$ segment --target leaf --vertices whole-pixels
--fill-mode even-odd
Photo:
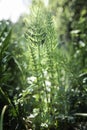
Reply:
[[[18,67],[21,72],[23,73],[22,69],[19,62],[17,61],[15,57],[13,57],[14,61]]]
[[[71,34],[77,34],[81,31],[79,30],[73,30],[72,29]]]
[[[12,104],[9,98],[4,92],[0,86],[0,92],[3,97],[7,102],[8,104]]]
[[[6,112],[7,105],[5,105],[2,110],[0,118],[0,130],[3,130],[3,121],[5,110]]]
[[[10,37],[12,32],[12,29],[11,29],[8,34],[4,41],[3,42],[3,46],[2,51],[6,50],[9,44]]]

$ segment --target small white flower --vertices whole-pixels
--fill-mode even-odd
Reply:
[[[85,47],[85,43],[82,41],[79,42],[79,43],[81,47]]]
[[[47,71],[46,70],[43,72],[45,77],[46,75],[47,77]]]
[[[36,80],[36,77],[32,76],[30,77],[28,77],[27,80],[28,83],[31,84]]]
[[[50,87],[51,86],[51,82],[47,80],[45,82],[46,86]]]
[[[48,127],[48,124],[46,123],[41,123],[41,126],[44,127]]]

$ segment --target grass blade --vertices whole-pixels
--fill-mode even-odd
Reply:
[[[7,105],[5,105],[2,110],[0,120],[0,130],[3,130],[3,121],[5,110],[6,112]]]

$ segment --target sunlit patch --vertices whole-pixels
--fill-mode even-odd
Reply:
[[[49,0],[44,0],[45,6],[48,6]]]
[[[0,20],[5,19],[5,20],[9,19],[13,22],[15,22],[19,19],[20,15],[26,12],[28,12],[28,9],[27,9],[25,4],[24,4],[22,0],[3,0],[1,1],[0,2]]]

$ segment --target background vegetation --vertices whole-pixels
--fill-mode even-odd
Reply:
[[[76,113],[82,114],[87,113],[87,57],[86,59],[87,51],[87,40],[86,36],[87,30],[87,2],[83,0],[61,0],[63,1],[55,0],[49,0],[48,6],[44,5],[43,1],[39,0],[32,0],[31,12],[29,16],[28,15],[20,17],[19,21],[15,24],[8,20],[6,21],[4,20],[0,21],[0,110],[1,114],[0,119],[0,126],[1,130],[56,130],[87,130],[87,117],[81,116],[76,116]]]

